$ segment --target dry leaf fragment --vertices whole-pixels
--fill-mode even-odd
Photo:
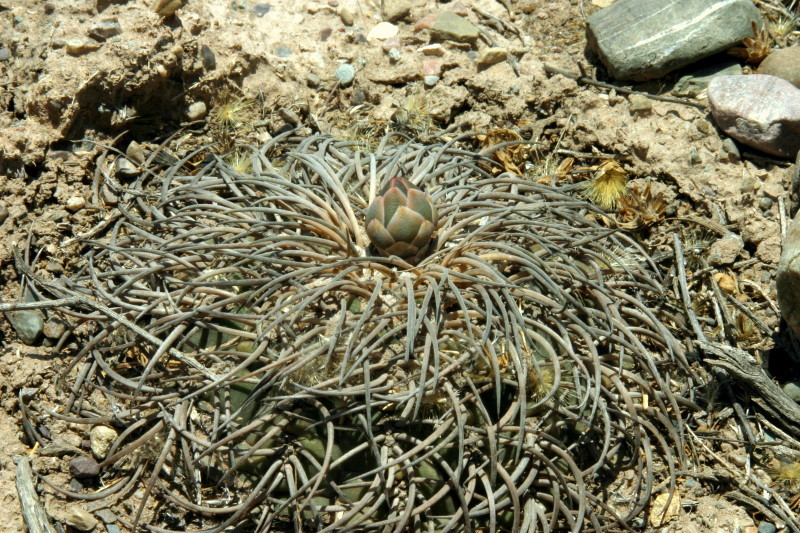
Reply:
[[[651,527],[659,527],[664,524],[677,517],[681,509],[680,498],[677,493],[661,493],[652,500],[649,518],[649,523]]]

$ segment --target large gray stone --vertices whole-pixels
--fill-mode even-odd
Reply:
[[[747,37],[752,37],[752,22],[761,23],[758,10],[751,0],[618,0],[611,5],[588,17],[587,36],[590,44],[607,68],[610,75],[618,79],[641,81],[660,77],[671,71],[727,49]]]
[[[796,336],[800,337],[800,211],[788,228],[776,274],[776,288],[778,303],[782,314],[788,325],[794,332]]]
[[[718,76],[710,82],[707,95],[711,112],[717,124],[727,134],[744,144],[776,156],[795,158],[800,146],[800,90],[784,79],[769,75],[756,74],[744,76]]]

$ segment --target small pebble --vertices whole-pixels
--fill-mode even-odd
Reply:
[[[66,201],[66,206],[69,211],[74,212],[78,211],[86,206],[86,200],[82,197],[77,196],[71,197]]]
[[[186,112],[186,116],[188,120],[193,121],[201,119],[206,116],[207,110],[206,104],[202,101],[197,101],[188,106]]]
[[[66,325],[63,321],[56,318],[49,318],[45,323],[43,329],[44,336],[48,338],[55,340],[60,339],[66,330]]]
[[[71,39],[66,42],[66,50],[69,55],[78,56],[94,51],[100,48],[100,44],[96,42],[83,39]]]
[[[9,213],[7,207],[1,204],[0,205],[0,224],[2,224],[8,217]]]
[[[72,477],[76,479],[83,479],[93,477],[98,475],[100,471],[100,467],[98,462],[94,458],[82,455],[82,456],[75,457],[69,461],[69,470]]]
[[[106,40],[122,33],[122,28],[117,18],[106,18],[90,26],[88,30],[88,35],[92,38],[100,42],[106,41]]]
[[[9,49],[5,48],[0,48],[0,61],[7,61],[12,58],[11,57],[11,53]]]
[[[630,112],[633,114],[641,114],[643,115],[649,113],[652,109],[652,100],[644,95],[638,94],[632,94],[628,97],[630,105]]]
[[[102,509],[95,512],[95,515],[106,524],[110,524],[115,522],[119,519],[113,512],[108,509]]]
[[[776,533],[777,529],[775,525],[771,523],[766,521],[762,521],[758,526],[758,533]]]
[[[314,73],[308,73],[305,78],[306,84],[311,88],[317,88],[322,83],[318,75]]]
[[[409,15],[412,6],[405,0],[384,0],[381,2],[382,6],[382,15],[383,19],[389,22],[396,22],[403,19]]]
[[[783,390],[784,394],[796,402],[800,403],[800,381],[792,381],[794,382],[789,382],[784,385]]]
[[[764,197],[759,200],[759,204],[758,205],[761,210],[765,212],[769,211],[774,203],[772,199],[767,197]]]
[[[99,425],[92,428],[90,432],[90,440],[92,452],[96,458],[103,460],[107,456],[108,452],[118,436],[117,431],[110,427],[101,425]]]
[[[423,76],[435,76],[440,77],[442,70],[442,61],[434,59],[429,59],[422,62],[421,68]]]
[[[423,81],[426,86],[431,87],[437,84],[441,77],[433,75],[428,75],[423,77]]]
[[[489,47],[480,51],[477,60],[477,65],[480,67],[487,67],[496,64],[505,60],[508,54],[506,49],[499,47]]]
[[[391,48],[388,53],[388,56],[390,60],[394,62],[398,61],[401,57],[401,51],[396,48]]]
[[[202,61],[203,67],[207,70],[214,70],[216,67],[216,59],[214,53],[208,45],[202,45],[200,48],[200,54]]]
[[[35,345],[43,333],[44,327],[44,320],[42,316],[38,311],[32,310],[22,310],[11,313],[9,316],[10,321],[21,342],[27,345]]]
[[[381,22],[372,28],[367,35],[367,40],[385,40],[396,36],[399,30],[397,26],[389,22]]]
[[[340,85],[345,87],[350,85],[353,81],[355,76],[355,69],[351,64],[347,63],[342,63],[336,70],[334,74],[336,78]]]
[[[183,4],[181,0],[156,0],[153,4],[152,9],[154,12],[163,17],[169,17],[175,14],[176,11],[181,8]]]
[[[741,156],[740,152],[735,142],[730,138],[725,138],[722,143],[723,150],[727,156],[727,160],[731,162],[737,162],[740,160]]]
[[[258,18],[260,18],[268,14],[272,6],[266,3],[257,4],[251,7]]]
[[[422,53],[423,55],[440,57],[445,54],[445,49],[442,45],[437,43],[421,47],[417,51]]]
[[[293,53],[291,49],[285,46],[277,46],[274,51],[275,55],[280,58],[289,58],[292,54]]]
[[[117,175],[123,178],[128,178],[133,177],[139,174],[139,170],[132,162],[125,158],[121,157],[116,160],[116,171]]]
[[[101,189],[101,192],[104,203],[109,206],[116,206],[119,202],[119,198],[115,192],[107,185],[109,184],[104,183]]]
[[[342,7],[339,11],[339,16],[342,22],[347,26],[352,26],[355,21],[355,17],[352,11],[346,7]]]
[[[54,3],[50,2],[46,2],[43,7],[44,7],[44,10],[45,14],[51,14],[55,11],[56,7]]]
[[[365,103],[367,96],[366,92],[361,87],[354,89],[352,100],[353,105],[356,106]]]
[[[99,522],[93,515],[78,505],[72,505],[69,509],[65,520],[67,524],[81,531],[91,531],[96,528]]]
[[[401,47],[401,41],[398,35],[390,38],[383,41],[382,46],[383,51],[387,53],[393,48],[400,49]]]

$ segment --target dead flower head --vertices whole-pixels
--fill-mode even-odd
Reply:
[[[663,215],[667,205],[665,201],[663,192],[654,194],[649,183],[642,190],[637,186],[632,187],[630,193],[626,196],[621,197],[617,199],[620,209],[617,219],[621,226],[632,229],[652,226],[663,219]]]
[[[617,207],[619,200],[627,195],[627,174],[618,162],[614,161],[606,161],[597,167],[597,171],[594,177],[586,185],[587,195],[591,201],[600,207],[607,210],[611,210]]]

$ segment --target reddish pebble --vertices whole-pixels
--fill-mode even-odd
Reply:
[[[442,69],[442,62],[434,59],[422,61],[422,72],[423,76],[440,76]]]
[[[424,17],[417,22],[414,27],[414,31],[417,32],[423,30],[428,29],[434,24],[438,17],[438,13],[433,13]]]
[[[383,41],[382,46],[383,51],[388,53],[392,48],[399,49],[401,48],[401,42],[399,36],[395,36],[390,38]]]

